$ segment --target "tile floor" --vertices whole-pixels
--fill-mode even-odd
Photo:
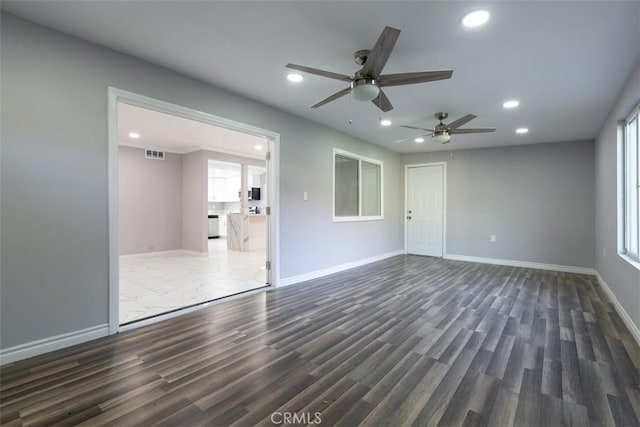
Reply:
[[[120,325],[184,307],[265,286],[266,278],[265,264],[266,256],[264,250],[248,252],[227,250],[225,238],[209,239],[209,256],[191,255],[187,253],[163,253],[120,257],[120,302],[119,313]]]

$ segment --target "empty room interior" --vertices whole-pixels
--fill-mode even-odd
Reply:
[[[0,197],[0,425],[123,425],[558,426],[639,426],[640,414],[640,1],[464,2],[344,1],[237,2],[163,1],[76,2],[52,1],[2,1],[0,31],[1,120]]]

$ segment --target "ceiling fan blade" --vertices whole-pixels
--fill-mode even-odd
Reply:
[[[374,46],[371,50],[363,67],[360,73],[364,76],[373,76],[377,78],[385,65],[391,53],[400,34],[400,30],[386,26],[380,35]]]
[[[481,133],[486,133],[493,132],[497,129],[495,128],[468,128],[464,129],[453,129],[449,132],[452,134],[462,134]]]
[[[379,86],[384,87],[392,86],[413,84],[434,81],[448,79],[452,77],[453,70],[441,70],[437,71],[418,72],[383,75],[379,77]]]
[[[333,101],[341,97],[350,93],[352,87],[348,87],[322,100],[311,106],[311,108],[317,108],[328,103]]]
[[[406,138],[394,141],[396,143],[400,143],[414,139],[413,137],[411,138]]]
[[[382,90],[380,90],[378,96],[371,101],[371,102],[384,112],[387,112],[393,109],[393,106],[388,98]]]
[[[428,132],[431,134],[433,133],[433,131],[432,129],[428,129],[417,127],[406,125],[401,125],[400,127],[417,130],[420,130]]]
[[[347,75],[336,73],[331,72],[304,66],[290,63],[285,66],[291,69],[300,71],[320,76],[343,81],[349,82],[353,81],[351,77]]]
[[[446,125],[446,126],[452,130],[457,128],[470,121],[477,117],[478,116],[476,116],[472,114],[468,114],[464,116]]]
[[[416,137],[406,138],[394,141],[397,143],[406,142],[404,141],[414,140],[417,138],[431,137],[432,136],[431,132],[430,134],[421,135]]]

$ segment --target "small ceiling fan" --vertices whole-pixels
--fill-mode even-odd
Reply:
[[[310,108],[317,108],[352,92],[354,99],[365,101],[372,101],[382,112],[388,112],[394,108],[381,88],[386,87],[421,83],[451,78],[453,70],[447,70],[420,72],[380,75],[391,53],[400,34],[400,30],[386,26],[371,50],[360,50],[354,53],[354,61],[363,67],[351,76],[289,63],[285,67],[295,70],[350,83],[350,86],[314,104]]]
[[[478,117],[472,114],[468,114],[448,124],[444,124],[442,121],[448,117],[448,113],[444,112],[435,113],[435,117],[441,122],[433,129],[429,129],[405,125],[401,125],[400,127],[411,129],[420,130],[428,133],[420,137],[428,136],[432,136],[432,141],[436,143],[445,144],[449,142],[452,134],[459,134],[482,133],[494,132],[497,128],[470,128],[460,129],[460,126]],[[410,140],[415,138],[404,138],[395,142],[399,143]]]

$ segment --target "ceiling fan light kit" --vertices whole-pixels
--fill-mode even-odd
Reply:
[[[448,132],[444,131],[441,131],[436,133],[432,136],[432,141],[439,144],[445,144],[451,141],[451,136]]]
[[[356,100],[363,101],[371,101],[378,97],[380,90],[377,83],[375,79],[366,78],[358,80],[351,82],[351,91],[352,95]]]

